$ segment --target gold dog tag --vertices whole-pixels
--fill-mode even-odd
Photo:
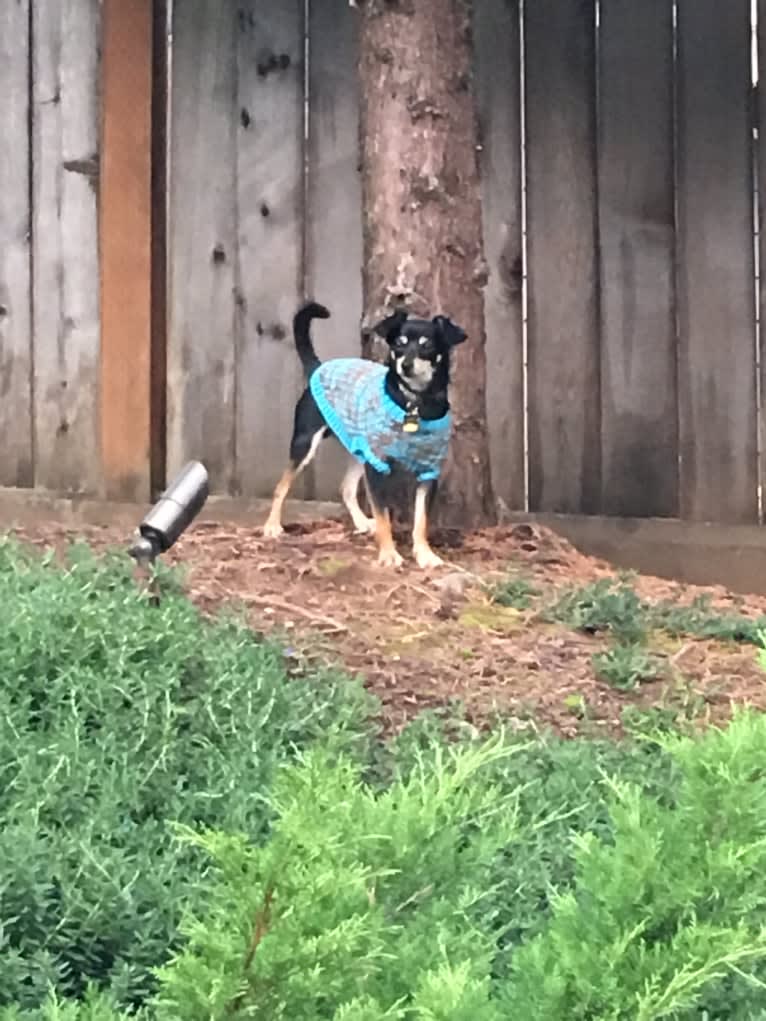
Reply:
[[[414,433],[419,430],[419,420],[417,416],[409,414],[405,418],[402,425],[403,432]]]

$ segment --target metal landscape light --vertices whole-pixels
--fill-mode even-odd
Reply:
[[[146,569],[152,566],[159,555],[169,550],[192,522],[204,505],[209,494],[208,474],[203,464],[197,461],[191,461],[183,468],[143,519],[138,528],[138,533],[129,551],[139,567]]]

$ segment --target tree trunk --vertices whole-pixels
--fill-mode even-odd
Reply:
[[[439,519],[445,523],[472,526],[493,522],[495,514],[490,475],[485,406],[485,340],[482,290],[488,278],[483,254],[477,147],[477,125],[471,77],[472,51],[470,0],[359,0],[360,18],[361,155],[364,202],[364,285],[366,352],[375,356],[368,329],[398,304],[404,304],[412,314],[424,316],[447,315],[466,330],[469,339],[453,352],[450,395],[454,425],[450,453],[440,486]]]

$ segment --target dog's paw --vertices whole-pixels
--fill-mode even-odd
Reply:
[[[428,569],[443,566],[444,562],[433,550],[428,547],[417,548],[413,551],[417,566],[421,569]]]
[[[402,566],[403,562],[403,558],[399,552],[393,548],[380,550],[377,561],[377,565],[386,568],[392,568],[396,569]]]
[[[263,534],[265,538],[275,539],[279,538],[284,532],[282,525],[278,522],[267,521],[263,528]]]
[[[374,519],[363,516],[354,520],[354,533],[360,535],[367,535],[374,534],[376,530],[376,525]]]

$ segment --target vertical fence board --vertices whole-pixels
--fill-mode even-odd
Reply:
[[[528,276],[529,486],[531,509],[584,514],[598,509],[600,488],[598,296],[596,242],[595,89],[595,13],[593,0],[536,0],[525,7]]]
[[[766,377],[766,0],[758,0],[758,36],[757,40],[759,77],[754,97],[758,132],[757,154],[758,217],[759,269],[758,294],[760,329],[760,372],[761,394],[759,427],[761,439],[759,482],[761,487],[761,515],[763,516],[764,479],[766,479]]]
[[[678,55],[678,151],[679,273],[678,282],[680,349],[681,514],[683,518],[734,523],[757,520],[757,473],[751,136],[749,120],[750,68],[750,21],[748,0],[679,0]]]
[[[291,323],[302,290],[303,252],[303,45],[304,31],[303,0],[242,0],[239,5],[237,40],[238,91],[237,172],[236,188],[238,223],[239,351],[236,378],[237,479],[241,491],[249,496],[267,496],[284,470],[296,399],[303,384],[301,368],[294,348]]]
[[[152,212],[151,249],[152,272],[151,283],[151,308],[150,427],[151,443],[150,466],[150,488],[153,494],[160,493],[167,481],[167,298],[168,248],[167,197],[169,97],[168,92],[168,5],[171,0],[153,0],[153,19],[152,40],[153,50],[152,75],[153,79],[151,116],[152,124],[151,193]]]
[[[152,141],[153,37],[153,0],[103,0],[102,140],[100,194],[101,303],[102,325],[101,352],[101,443],[104,495],[111,499],[143,501],[150,500],[151,435],[152,247]]]
[[[99,333],[99,272],[97,208],[99,147],[98,102],[100,7],[98,0],[33,0],[33,273],[35,396],[35,485],[56,491],[95,492],[100,484],[98,425]]]
[[[237,5],[230,0],[185,0],[175,4],[173,28],[171,156],[172,176],[169,232],[168,417],[168,474],[173,475],[189,457],[203,460],[210,474],[211,488],[222,493],[234,491],[235,385],[235,275],[237,255],[236,216],[236,49]]]
[[[601,376],[602,423],[602,513],[633,516],[674,516],[678,509],[678,447],[674,281],[673,39],[672,0],[610,0],[601,7],[600,46],[599,181],[600,284],[602,335]]]
[[[486,390],[491,467],[495,495],[513,509],[524,509],[524,413],[522,297],[523,267],[521,198],[522,190],[519,14],[517,0],[484,0],[474,6],[475,75],[481,146],[480,158],[484,247],[490,275],[485,294],[487,379]]]
[[[3,128],[0,137],[0,438],[0,485],[29,487],[33,484],[32,440],[31,277],[30,251],[29,156],[28,120],[29,109],[29,0],[5,2],[0,9],[0,94],[3,98]]]
[[[333,318],[313,324],[320,358],[359,355],[361,342],[360,323],[362,312],[362,203],[359,167],[359,100],[356,75],[358,13],[344,0],[312,0],[310,11],[309,34],[309,186],[307,220],[307,293],[329,307]],[[338,485],[346,458],[337,444],[326,443],[317,457],[311,495],[323,500],[337,498]]]

